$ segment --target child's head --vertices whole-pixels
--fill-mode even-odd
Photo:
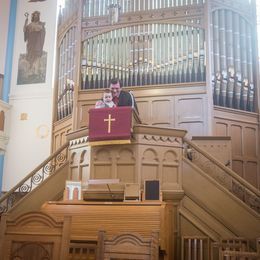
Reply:
[[[103,95],[103,101],[106,103],[108,103],[112,101],[112,94],[110,90],[111,89],[105,89]]]

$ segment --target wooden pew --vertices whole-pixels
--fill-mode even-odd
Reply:
[[[41,210],[44,212],[61,219],[65,216],[71,216],[72,220],[70,233],[71,235],[70,240],[94,241],[98,241],[98,232],[102,230],[106,231],[107,235],[110,236],[126,233],[132,234],[136,233],[145,239],[150,239],[154,230],[159,232],[160,249],[166,253],[167,257],[166,259],[173,259],[173,240],[172,236],[173,228],[173,204],[159,201],[147,202],[96,202],[74,201],[68,202],[49,202],[44,204]]]

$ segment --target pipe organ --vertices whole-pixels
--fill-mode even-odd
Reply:
[[[109,80],[114,77],[119,77],[122,81],[124,86],[133,86],[154,85],[187,82],[205,81],[205,62],[204,51],[205,34],[203,29],[193,27],[179,24],[161,23],[163,24],[147,24],[137,25],[116,29],[96,36],[88,39],[83,42],[81,65],[81,89],[103,88],[109,86]]]
[[[252,26],[246,19],[236,12],[226,9],[217,9],[212,14],[212,22],[211,26],[212,30],[212,47],[213,51],[212,56],[213,73],[214,103],[216,105],[249,111],[254,111],[255,87],[255,83],[253,75]]]
[[[57,120],[64,118],[72,113],[73,103],[74,82],[75,78],[75,71],[76,63],[75,65],[76,37],[76,27],[71,27],[67,32],[63,38],[60,44],[58,52],[58,61],[59,65],[58,70],[58,84],[57,107]]]
[[[194,5],[199,5],[205,3],[205,0],[84,0],[82,14],[83,18],[97,16],[101,16],[109,14],[109,8],[119,8],[121,14],[122,13],[144,11],[154,10],[164,8],[168,8],[181,6]]]
[[[60,9],[58,35],[60,34],[58,45],[57,112],[57,121],[72,113],[73,103],[74,81],[77,85],[77,90],[100,89],[108,87],[110,79],[114,77],[120,78],[124,86],[133,87],[167,85],[182,83],[206,82],[206,42],[211,41],[211,55],[208,59],[212,65],[212,84],[214,105],[255,112],[256,106],[256,97],[255,92],[256,80],[253,67],[254,29],[250,17],[251,2],[239,0],[226,1],[224,5],[218,0],[164,0],[65,0],[65,7]],[[205,23],[208,18],[205,13],[208,5],[210,28]],[[232,6],[236,1],[241,5],[238,9]],[[246,14],[239,13],[239,9],[246,10]]]

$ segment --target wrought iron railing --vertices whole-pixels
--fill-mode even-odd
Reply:
[[[42,163],[22,180],[14,187],[7,193],[0,198],[0,215],[6,212],[12,208],[20,199],[27,195],[42,183],[50,176],[52,175],[67,162],[68,156],[68,141],[54,153],[50,156]]]
[[[237,174],[223,164],[218,161],[212,156],[192,142],[185,138],[184,137],[185,152],[184,154],[187,159],[191,160],[194,164],[224,187],[226,189],[252,209],[258,214],[260,214],[260,191],[246,181]]]

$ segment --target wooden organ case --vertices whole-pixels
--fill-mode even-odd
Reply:
[[[228,253],[229,242],[223,242],[223,238],[235,236],[256,237],[259,212],[258,190],[250,194],[249,184],[242,179],[244,186],[237,182],[231,168],[258,189],[260,185],[259,170],[259,121],[257,85],[259,81],[257,76],[255,36],[255,13],[254,0],[92,0],[65,0],[65,6],[60,8],[58,30],[53,133],[53,152],[69,139],[68,151],[71,155],[67,166],[69,179],[86,183],[90,179],[119,179],[124,184],[137,185],[139,194],[147,180],[160,180],[157,199],[142,201],[137,194],[137,201],[110,202],[106,201],[47,201],[41,208],[42,215],[49,215],[58,219],[57,223],[48,217],[49,221],[60,230],[54,246],[47,244],[49,260],[61,242],[63,224],[70,225],[70,232],[63,232],[70,260],[81,249],[93,259],[98,255],[101,260],[105,257],[128,257],[119,252],[106,252],[117,247],[124,251],[133,242],[141,256],[145,249],[147,259],[163,259],[210,259],[212,241],[219,242],[214,246],[220,255]],[[101,97],[103,90],[109,86],[110,78],[119,77],[124,88],[133,92],[137,102],[141,121],[132,129],[132,143],[119,146],[90,146],[87,131],[89,119],[88,112]],[[228,160],[228,171],[221,164],[219,176],[212,174],[212,169],[205,162],[200,169],[194,148],[202,154],[202,161],[208,159],[208,154],[195,147],[189,139],[195,143],[224,157],[223,162],[227,161],[221,149],[228,146],[226,141],[221,147],[219,140],[224,136],[231,142],[232,152]],[[7,216],[0,239],[12,232],[12,224],[20,219]],[[253,257],[260,252],[258,238]],[[64,216],[71,216],[71,221],[62,223]],[[36,215],[32,214],[24,217],[34,221]],[[45,227],[37,224],[44,234]],[[12,248],[21,247],[19,241]],[[232,221],[238,217],[242,221]],[[210,176],[204,175],[207,169]],[[31,227],[25,225],[24,230]]]
[[[231,1],[179,0],[170,1],[166,0],[121,0],[93,1],[85,0],[79,1],[65,1],[65,7],[60,9],[58,33],[55,114],[53,138],[53,151],[63,144],[68,133],[86,126],[88,121],[88,111],[102,95],[102,89],[108,87],[110,78],[119,77],[124,87],[134,93],[139,109],[142,122],[151,125],[182,128],[188,131],[188,137],[210,135],[231,136],[232,146],[232,167],[241,176],[255,186],[259,188],[259,136],[257,94],[257,77],[255,33],[255,12],[254,1],[235,0]]]
[[[124,87],[134,93],[138,105],[141,121],[149,125],[181,128],[188,131],[188,137],[210,135],[231,136],[232,156],[232,168],[242,177],[259,189],[260,184],[259,169],[259,123],[257,87],[258,82],[257,73],[255,35],[256,30],[254,26],[255,16],[254,1],[234,0],[230,1],[206,0],[130,0],[106,1],[96,0],[66,1],[65,8],[60,10],[58,33],[55,114],[53,137],[53,151],[65,142],[67,133],[86,127],[88,123],[88,112],[101,97],[103,89],[109,86],[109,79],[116,77],[120,78]]]

